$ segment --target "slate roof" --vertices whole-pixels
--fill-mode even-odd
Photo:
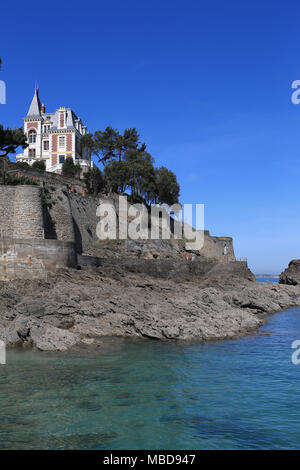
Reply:
[[[76,130],[76,126],[75,123],[79,121],[81,122],[80,118],[77,117],[70,107],[66,109],[66,128],[62,129],[58,128],[59,110],[54,113],[41,113],[41,102],[40,102],[38,86],[36,84],[34,94],[27,116],[23,119],[28,120],[35,120],[39,119],[44,121],[49,117],[51,122],[51,126],[50,131],[62,131],[66,129],[69,130]],[[83,129],[87,128],[81,123]]]
[[[31,117],[29,118],[37,117],[41,118],[41,105],[39,97],[38,88],[36,84],[35,89],[35,91],[29,110],[26,117]]]

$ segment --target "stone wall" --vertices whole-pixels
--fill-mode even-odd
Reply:
[[[42,191],[41,187],[28,185],[6,186],[0,185],[0,229],[3,236],[18,238],[22,238],[39,239],[44,238],[43,213],[42,210]]]
[[[226,263],[215,261],[211,259],[204,259],[196,257],[194,261],[190,260],[169,258],[159,259],[139,259],[126,256],[119,258],[99,258],[90,256],[78,255],[78,263],[83,266],[89,265],[111,269],[111,274],[120,273],[120,269],[130,273],[146,274],[155,278],[168,278],[177,279],[178,281],[204,278],[213,280],[222,277],[229,279],[235,277],[255,281],[255,277],[248,268],[247,262],[230,261]]]
[[[0,280],[45,278],[48,272],[54,272],[58,269],[66,267],[77,268],[77,257],[76,248],[74,243],[55,240],[37,239],[16,239],[5,237],[0,237]]]
[[[75,241],[79,253],[83,252],[89,248],[92,243],[96,240],[96,226],[98,221],[96,217],[96,211],[98,203],[98,199],[94,197],[86,195],[82,195],[80,191],[72,192],[69,186],[59,184],[44,184],[45,197],[48,205],[44,210],[45,237],[54,239],[63,240]]]
[[[27,169],[18,168],[17,164],[11,162],[8,164],[8,168],[11,173],[16,175],[19,174],[29,179],[39,182],[42,187],[45,184],[61,185],[62,186],[68,187],[72,184],[77,192],[81,193],[83,188],[86,186],[83,180],[73,178],[65,177],[65,176],[50,172],[43,172],[35,170],[31,167]]]
[[[45,214],[43,212],[43,191],[40,186],[28,185],[4,186],[0,184],[0,280],[38,278],[45,277],[48,273],[64,267],[77,267],[77,256],[72,218],[68,193],[59,195],[57,205],[53,204],[53,209],[57,216],[59,240],[44,239]]]
[[[98,198],[90,196],[83,196],[79,194],[69,193],[71,211],[72,213],[77,251],[80,253],[85,252],[95,241],[97,239],[96,234],[96,227],[99,219],[96,215],[96,211],[99,203]]]
[[[211,236],[209,232],[205,230],[204,235],[204,247],[200,250],[200,254],[207,258],[227,261],[235,261],[235,256],[233,246],[233,241],[231,237],[219,237]]]
[[[5,234],[10,237],[12,237],[14,228],[13,223],[14,206],[15,186],[6,186],[0,185],[0,233]]]
[[[66,184],[64,180],[57,181],[40,174],[40,180],[41,186],[26,185],[8,186],[0,186],[0,234],[9,238],[32,240],[47,239],[69,242],[76,242],[77,253],[87,253],[102,257],[118,257],[132,253],[132,255],[147,258],[170,257],[185,258],[186,251],[185,240],[175,240],[171,235],[171,240],[124,240],[116,241],[118,246],[114,245],[113,241],[104,242],[103,248],[100,244],[95,230],[100,219],[96,212],[100,202],[108,204],[116,208],[117,217],[119,210],[118,205],[119,199],[117,195],[111,195],[100,199],[84,194],[82,182]],[[228,262],[235,261],[232,239],[228,237],[213,237],[205,230],[204,235],[204,246],[196,254],[204,259]],[[120,223],[117,219],[117,229]]]
[[[15,188],[13,220],[13,238],[36,239],[44,238],[43,216],[42,207],[42,188],[38,186],[22,185],[17,185]]]
[[[48,208],[44,208],[45,237],[59,240],[70,241],[75,241],[75,233],[73,220],[70,203],[69,192],[68,187],[58,184],[60,185],[44,185],[45,198],[48,202]]]
[[[124,253],[128,252],[137,253],[143,257],[148,256],[151,252],[155,254],[155,258],[159,253],[163,256],[184,256],[186,251],[186,241],[184,238],[180,240],[174,239],[173,234],[178,228],[180,233],[184,233],[182,225],[180,222],[171,219],[170,224],[171,238],[168,240],[163,240],[161,236],[161,228],[159,231],[161,238],[154,240],[131,240],[129,239],[124,242]],[[221,237],[211,236],[208,230],[204,230],[204,246],[199,250],[193,250],[198,256],[214,261],[221,261],[228,262],[236,260],[233,245],[233,241],[231,237]],[[113,194],[97,200],[98,204],[105,204],[112,207],[115,211],[117,215],[117,236],[119,227],[119,200],[117,195]],[[99,257],[103,254],[97,250]],[[101,244],[97,241],[98,248]],[[112,255],[112,249],[108,254]],[[149,227],[150,225],[150,215],[149,217]],[[96,220],[99,221],[99,216]],[[128,217],[128,222],[131,220]],[[105,244],[108,245],[109,241]]]

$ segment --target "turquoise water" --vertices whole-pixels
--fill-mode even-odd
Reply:
[[[49,354],[31,351],[8,351],[6,366],[0,366],[0,449],[7,449],[190,449],[223,449],[300,448],[300,367],[291,363],[291,342],[300,338],[300,308],[293,309],[271,316],[269,321],[261,330],[271,334],[252,335],[236,340],[208,344],[190,343],[164,343],[153,341],[129,341],[108,339],[97,350]]]

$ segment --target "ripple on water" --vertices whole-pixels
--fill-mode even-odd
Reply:
[[[165,343],[150,341],[105,340],[101,348],[83,352],[78,351],[61,354],[47,354],[34,351],[7,351],[7,365],[0,368],[0,449],[133,449],[254,448],[300,448],[300,408],[299,403],[300,367],[291,364],[291,343],[300,337],[300,308],[294,308],[271,317],[261,331],[270,331],[270,335],[253,335],[235,340],[216,343]]]

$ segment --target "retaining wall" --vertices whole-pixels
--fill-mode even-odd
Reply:
[[[0,280],[23,279],[41,278],[46,277],[48,272],[53,272],[61,268],[68,267],[77,268],[77,256],[75,243],[57,240],[37,239],[16,239],[5,237],[0,237]]]
[[[3,236],[16,238],[33,239],[44,239],[44,230],[42,204],[42,188],[38,186],[25,185],[7,186],[0,185],[0,230]]]

